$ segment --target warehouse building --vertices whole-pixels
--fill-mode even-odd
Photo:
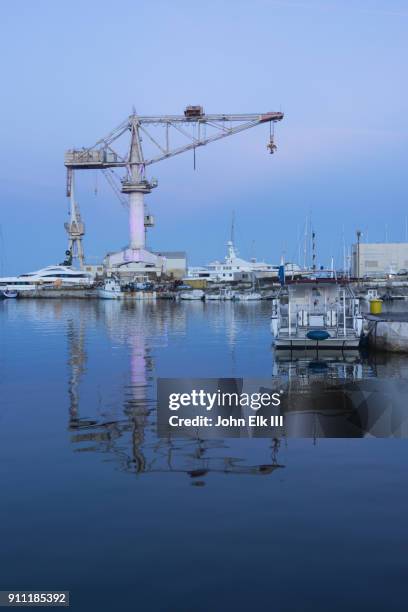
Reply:
[[[405,273],[408,269],[408,243],[361,243],[359,244],[354,244],[352,248],[352,276],[361,278],[366,277],[379,277],[391,274]]]
[[[187,269],[187,257],[185,252],[181,251],[163,251],[159,252],[154,253],[161,258],[164,264],[164,269],[166,274],[176,279],[181,279],[185,276]]]
[[[185,252],[178,251],[174,252],[164,251],[152,253],[152,258],[150,264],[145,261],[135,261],[141,250],[133,250],[128,248],[116,253],[108,253],[104,259],[104,268],[109,277],[112,274],[118,275],[125,280],[132,281],[136,276],[139,277],[149,276],[152,280],[159,280],[163,275],[175,279],[182,279],[186,273],[187,267],[187,258]]]

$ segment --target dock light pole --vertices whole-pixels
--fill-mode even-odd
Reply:
[[[356,233],[357,237],[357,277],[358,285],[360,285],[360,241],[362,233],[359,229]]]

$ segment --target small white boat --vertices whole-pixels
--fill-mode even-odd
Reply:
[[[247,292],[249,293],[242,292],[244,293],[239,293],[235,295],[234,299],[238,300],[239,301],[258,301],[262,299],[262,295],[260,293],[256,292]]]
[[[200,289],[194,289],[190,290],[184,291],[179,294],[181,300],[203,300],[204,298],[204,291]]]
[[[116,279],[112,278],[107,278],[102,287],[98,288],[97,291],[98,297],[102,299],[120,299],[123,295],[120,283]]]
[[[205,301],[220,301],[224,299],[221,294],[222,293],[209,293],[205,295]]]
[[[205,294],[205,300],[214,301],[212,300],[222,301],[231,300],[235,299],[235,292],[229,289],[222,288],[217,292],[213,292]]]
[[[252,285],[250,289],[239,292],[235,294],[234,299],[240,301],[258,301],[262,299],[262,294],[258,291],[256,291],[256,279],[253,273],[252,280]]]

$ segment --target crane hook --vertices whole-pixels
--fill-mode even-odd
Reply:
[[[274,141],[274,124],[272,121],[270,124],[270,136],[269,141],[267,145],[267,149],[269,150],[270,154],[273,154],[277,149],[277,147]]]
[[[275,152],[277,149],[277,147],[274,141],[273,137],[271,137],[269,142],[267,145],[267,147],[270,153],[271,154],[275,153]]]

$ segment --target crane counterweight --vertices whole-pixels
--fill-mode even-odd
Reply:
[[[197,106],[187,106],[184,112],[185,117],[188,119],[192,119],[196,118],[201,117],[204,115],[204,111],[202,106],[201,106],[195,105]]]

